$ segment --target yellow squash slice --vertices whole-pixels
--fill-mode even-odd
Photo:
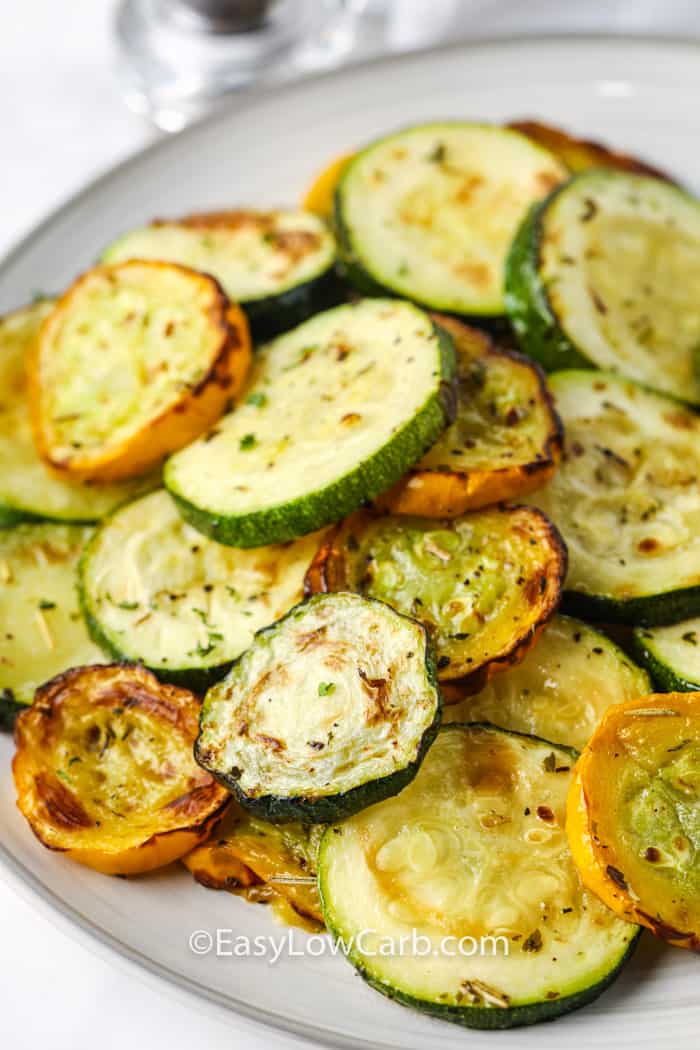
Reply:
[[[206,837],[228,803],[230,795],[194,762],[192,750],[198,727],[199,704],[193,693],[160,683],[150,672],[131,664],[79,667],[56,677],[37,690],[33,706],[19,715],[15,729],[17,748],[13,768],[19,808],[42,844],[104,874],[136,874],[160,867],[182,857]]]
[[[242,384],[251,358],[247,320],[238,308],[230,304],[215,279],[174,264],[133,260],[119,265],[97,267],[79,278],[45,319],[28,361],[29,389],[35,440],[41,456],[56,470],[69,477],[112,481],[139,475],[203,433],[224,411]]]
[[[54,307],[50,300],[42,300],[0,318],[0,527],[41,519],[69,522],[94,522],[133,496],[140,494],[158,482],[153,477],[117,484],[101,485],[83,481],[57,477],[40,457],[34,444],[29,410],[25,363],[30,349],[44,320]]]
[[[346,153],[337,157],[321,170],[315,177],[303,197],[302,204],[305,209],[314,213],[325,219],[330,220],[333,215],[335,190],[342,174],[355,153]]]
[[[554,126],[531,120],[511,122],[508,126],[525,135],[534,142],[549,150],[561,160],[573,174],[592,168],[609,168],[654,176],[672,182],[669,176],[636,157],[610,148],[600,143],[575,137],[563,130]]]
[[[210,839],[183,858],[183,862],[198,882],[212,889],[223,889],[242,894],[252,900],[272,903],[274,909],[284,917],[285,910],[281,903],[285,902],[296,914],[319,923],[323,921],[315,877],[317,848],[324,829],[322,825],[307,826],[300,824],[273,825],[243,812],[233,803]]]
[[[561,453],[562,428],[543,374],[536,364],[516,353],[498,349],[487,334],[441,314],[435,319],[453,338],[458,360],[458,394],[456,419],[422,460],[396,485],[377,502],[394,513],[438,517],[451,517],[498,502],[522,497],[540,487],[552,476]]]
[[[443,682],[459,681],[464,693],[479,691],[494,674],[520,662],[556,609],[566,568],[566,551],[556,529],[544,515],[530,506],[483,510],[452,519],[436,520],[362,512],[350,516],[327,537],[310,566],[306,579],[306,592],[352,590],[383,601],[424,623],[436,647],[438,678]]]
[[[584,884],[619,916],[645,926],[661,938],[679,947],[700,951],[700,700],[695,692],[648,695],[610,708],[578,761],[568,800],[567,827],[570,847]]]

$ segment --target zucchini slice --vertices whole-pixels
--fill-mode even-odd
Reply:
[[[400,482],[377,501],[393,513],[435,517],[456,517],[469,510],[520,497],[542,486],[553,473],[560,456],[563,438],[562,429],[543,375],[536,364],[517,354],[497,348],[487,334],[448,317],[437,316],[436,321],[452,336],[457,354],[458,372],[457,418],[426,455]]]
[[[295,915],[319,924],[323,922],[316,877],[316,857],[324,826],[293,823],[274,825],[246,813],[232,803],[210,839],[182,859],[197,881],[209,888],[240,893],[251,901],[270,903],[280,917],[294,920]]]
[[[545,741],[482,725],[444,726],[413,783],[397,796],[326,830],[319,852],[319,881],[325,922],[365,980],[383,995],[439,1018],[474,1028],[508,1028],[552,1019],[591,1002],[613,981],[635,946],[639,929],[619,919],[581,886],[567,845],[564,827],[566,796],[575,754]]]
[[[196,736],[199,704],[193,693],[160,683],[150,672],[135,666],[119,664],[75,668],[47,682],[38,690],[32,707],[18,715],[15,733],[17,749],[12,766],[20,810],[42,844],[104,874],[135,874],[161,867],[184,855],[207,836],[229,802],[229,794],[193,761],[192,748]]]
[[[677,947],[700,950],[700,867],[698,863],[700,816],[700,703],[693,693],[667,693],[648,696],[610,708],[578,761],[569,796],[567,826],[571,850],[584,884],[618,915],[631,922],[637,922]]]
[[[162,260],[180,264],[215,277],[229,298],[244,308],[256,340],[270,337],[294,326],[337,300],[334,266],[336,253],[334,237],[325,222],[307,211],[268,211],[235,210],[191,215],[180,220],[156,221],[149,226],[126,233],[106,249],[102,257],[104,262],[112,264],[136,258]]]
[[[700,340],[700,313],[695,306],[700,283],[700,204],[683,190],[657,178],[612,171],[593,171],[577,176],[529,213],[512,246],[506,269],[506,305],[522,349],[548,369],[590,367],[613,371],[689,403],[700,404],[700,376],[697,359]]]
[[[530,506],[482,510],[459,518],[440,521],[361,512],[342,522],[322,545],[307,573],[306,593],[350,590],[385,601],[402,613],[417,617],[425,624],[436,646],[438,676],[441,681],[459,681],[469,692],[479,691],[494,674],[519,663],[557,607],[566,568],[566,551],[556,529],[544,515]]]
[[[650,626],[675,622],[700,613],[700,535],[697,529],[700,500],[697,481],[700,476],[700,417],[676,402],[614,375],[587,371],[567,371],[552,376],[550,385],[565,426],[565,449],[562,463],[551,481],[532,498],[561,528],[570,554],[565,599],[568,610],[587,619]]]
[[[259,350],[245,401],[203,438],[167,461],[164,480],[187,522],[219,542],[240,548],[286,541],[334,522],[395,483],[435,441],[454,413],[454,354],[451,340],[424,313],[408,303],[383,300],[365,300],[320,314]]]
[[[30,404],[37,448],[49,465],[70,476],[108,482],[138,476],[158,464],[167,454],[187,444],[211,426],[235,396],[250,364],[250,345],[247,323],[239,308],[230,305],[215,279],[171,263],[134,261],[96,268],[80,277],[47,315],[29,354],[28,369]]]
[[[43,300],[0,318],[0,524],[2,528],[22,522],[45,519],[68,522],[92,522],[98,520],[122,503],[157,483],[154,477],[109,485],[69,480],[55,476],[38,455],[32,435],[25,372],[25,360],[44,320],[54,307],[51,301]]]
[[[31,703],[36,689],[42,682],[75,665],[105,662],[102,652],[90,639],[80,612],[75,584],[77,564],[84,544],[93,531],[87,527],[53,524],[22,524],[13,529],[0,530],[0,719],[3,728],[10,728],[18,709]]]
[[[506,729],[529,734],[556,742],[560,745],[581,749],[592,735],[600,719],[610,705],[648,694],[651,687],[647,674],[633,663],[622,650],[604,635],[578,620],[556,615],[546,626],[537,642],[518,666],[494,678],[481,692],[444,709],[443,721],[454,722],[478,721],[491,723]]]
[[[650,175],[671,182],[675,181],[669,176],[638,158],[612,149],[602,144],[578,138],[554,126],[528,120],[509,122],[506,127],[526,136],[530,140],[556,156],[570,172],[575,173],[592,168],[604,167]],[[311,181],[303,198],[303,207],[327,220],[332,219],[334,194],[339,180],[355,154],[350,152],[338,156],[324,167]]]
[[[230,663],[250,645],[257,630],[280,617],[303,597],[304,575],[318,545],[319,533],[289,543],[243,551],[221,546],[198,533],[184,522],[168,494],[161,489],[119,510],[100,527],[88,545],[80,564],[80,592],[83,611],[93,639],[113,656],[143,663],[161,678],[202,691],[225,673]]]
[[[636,656],[647,669],[660,689],[671,692],[700,691],[700,618],[693,618],[670,626],[651,628],[639,628],[634,631],[632,638],[632,647]]]
[[[344,170],[336,189],[335,212],[339,254],[346,276],[363,292],[387,291],[441,311],[466,315],[501,316],[505,311],[503,295],[503,266],[510,242],[528,208],[566,178],[566,169],[552,154],[511,129],[469,123],[450,122],[423,125],[405,129],[373,143],[355,156]]]
[[[244,808],[271,822],[323,823],[349,815],[399,791],[413,778],[439,726],[441,704],[427,632],[422,625],[385,605],[350,593],[317,596],[295,607],[281,620],[258,633],[252,647],[237,660],[227,677],[206,694],[194,757],[232,791]]]
[[[536,121],[527,120],[510,122],[507,126],[525,135],[558,157],[573,174],[593,168],[607,168],[647,175],[673,182],[669,176],[639,158],[610,148],[604,144],[576,137],[557,127]]]

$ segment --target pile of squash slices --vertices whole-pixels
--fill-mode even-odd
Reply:
[[[299,209],[231,209],[160,221],[122,234],[61,297],[42,298],[0,319],[0,725],[15,735],[13,770],[19,809],[43,846],[106,875],[137,876],[180,860],[200,885],[268,904],[282,921],[328,932],[369,985],[403,1005],[470,1028],[508,1028],[552,1019],[592,1002],[615,980],[646,928],[672,946],[700,951],[700,312],[700,203],[673,179],[632,157],[533,121],[500,126],[453,121],[406,127],[337,159],[314,180]],[[408,938],[430,951],[396,950]]]

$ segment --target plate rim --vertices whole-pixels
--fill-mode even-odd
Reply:
[[[137,166],[144,158],[166,153],[202,130],[228,121],[234,114],[256,106],[260,102],[288,95],[364,72],[429,60],[460,52],[506,48],[526,51],[535,47],[603,47],[660,48],[669,52],[684,51],[700,55],[700,37],[640,32],[520,32],[468,37],[446,44],[381,55],[323,72],[307,75],[282,83],[257,85],[242,91],[217,109],[173,134],[164,134],[88,179],[46,212],[27,231],[12,241],[0,258],[0,282],[12,264],[72,208],[88,200],[94,192],[108,188],[110,181]],[[262,1033],[271,1031],[341,1050],[385,1050],[386,1044],[349,1036],[305,1021],[298,1021],[249,1005],[241,999],[229,997],[182,975],[125,943],[56,894],[0,841],[0,875],[24,900],[39,904],[40,914],[75,942],[141,981],[158,987],[164,995],[184,993],[187,1004],[195,1009],[204,1001],[214,1008],[217,1018],[225,1021],[238,1016]]]
[[[308,74],[280,83],[254,85],[244,89],[210,113],[196,120],[174,133],[163,132],[155,140],[128,153],[125,157],[89,178],[47,210],[28,230],[10,241],[8,248],[0,256],[0,281],[6,269],[67,211],[78,205],[96,191],[146,158],[168,150],[172,145],[220,122],[225,123],[233,113],[251,108],[261,101],[341,79],[349,75],[438,57],[461,51],[492,50],[504,47],[526,50],[534,46],[554,47],[558,46],[621,45],[636,48],[661,47],[670,51],[691,50],[700,55],[700,37],[685,37],[681,34],[646,34],[642,32],[592,32],[577,33],[557,32],[533,32],[494,34],[461,39],[428,47],[388,53],[321,72]]]

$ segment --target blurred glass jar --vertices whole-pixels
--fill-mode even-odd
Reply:
[[[367,5],[367,0],[121,0],[116,13],[116,31],[119,77],[127,105],[168,131],[176,130],[213,107],[225,97],[254,81],[282,79],[320,68],[330,68],[347,60],[356,47],[359,21]]]

